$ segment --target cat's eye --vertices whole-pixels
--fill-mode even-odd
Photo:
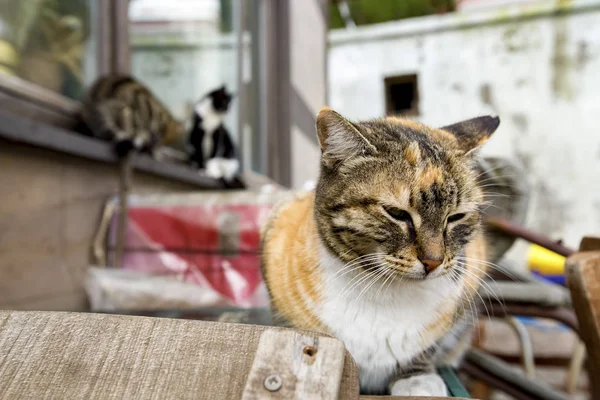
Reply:
[[[458,221],[464,218],[466,214],[462,213],[458,213],[452,215],[447,218],[448,223],[450,223]]]
[[[396,207],[384,207],[384,209],[388,214],[389,215],[396,220],[408,223],[408,224],[412,225],[412,219],[410,215],[407,211],[400,209]]]

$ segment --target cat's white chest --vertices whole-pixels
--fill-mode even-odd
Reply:
[[[356,274],[334,275],[342,267],[341,263],[330,256],[325,256],[322,262],[326,271],[325,299],[319,316],[336,337],[342,340],[359,367],[361,380],[361,386],[374,389],[384,387],[391,375],[395,373],[398,365],[406,365],[416,356],[425,350],[422,335],[426,328],[436,322],[444,301],[448,301],[457,288],[444,279],[417,282],[413,281],[410,285],[394,283],[379,290],[385,278],[380,279],[368,290],[363,293],[363,289],[370,279],[366,280],[345,296],[339,297]]]
[[[202,117],[202,121],[200,123],[200,128],[204,129],[203,145],[203,151],[205,159],[208,159],[213,150],[213,142],[214,144],[213,136],[216,129],[223,123],[224,117],[224,113],[217,112],[212,105],[212,101],[209,97],[200,101],[195,107],[196,109],[196,113]]]

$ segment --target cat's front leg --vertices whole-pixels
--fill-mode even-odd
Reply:
[[[398,379],[390,385],[391,396],[429,396],[444,397],[448,396],[446,386],[442,378],[437,373],[424,373]]]

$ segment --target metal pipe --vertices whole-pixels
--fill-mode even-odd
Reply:
[[[532,342],[529,333],[523,323],[513,316],[509,316],[504,319],[512,326],[520,341],[521,353],[522,351],[521,359],[524,369],[528,378],[533,379],[535,378],[535,363]]]
[[[542,400],[567,400],[566,396],[550,387],[524,377],[518,372],[500,360],[480,350],[472,349],[466,354],[465,363],[475,368],[465,368],[466,372],[475,375],[480,374],[480,379],[485,377],[481,375],[493,376],[495,382],[489,382],[494,386],[498,387],[501,390],[518,398],[534,398]]]
[[[515,237],[523,239],[552,251],[565,257],[568,257],[576,252],[574,250],[563,245],[542,234],[531,231],[523,227],[501,218],[497,217],[488,216],[484,218],[484,223],[490,227],[498,230]]]

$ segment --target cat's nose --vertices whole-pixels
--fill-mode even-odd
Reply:
[[[422,259],[421,262],[424,265],[426,274],[428,274],[432,272],[443,263],[443,259]]]

